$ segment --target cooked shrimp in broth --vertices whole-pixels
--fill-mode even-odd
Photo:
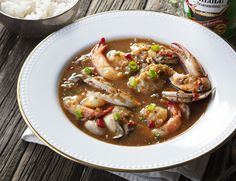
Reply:
[[[137,38],[106,41],[104,37],[98,43],[80,52],[65,68],[62,73],[59,84],[59,98],[62,109],[70,121],[81,130],[87,134],[99,140],[118,145],[133,146],[142,146],[161,143],[173,138],[186,131],[197,122],[206,110],[209,101],[212,94],[216,91],[204,69],[195,56],[183,45],[176,43],[169,45],[163,44],[150,39],[137,39]]]

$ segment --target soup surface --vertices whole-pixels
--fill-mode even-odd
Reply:
[[[191,54],[185,48],[178,44],[174,44],[170,46],[148,39],[124,39],[105,42],[103,37],[98,44],[80,52],[77,57],[70,61],[63,71],[61,77],[59,84],[59,97],[62,109],[75,126],[87,134],[100,140],[111,143],[121,145],[140,146],[159,143],[174,137],[183,132],[194,124],[202,115],[205,111],[210,98],[207,96],[211,94],[211,86],[207,76],[201,66]]]

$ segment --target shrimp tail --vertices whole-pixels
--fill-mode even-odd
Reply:
[[[114,106],[111,106],[106,109],[101,111],[95,111],[95,117],[97,118],[102,117],[106,115],[111,112],[114,108]]]
[[[107,50],[108,46],[109,45],[103,44],[97,43],[99,44],[96,44],[93,48],[90,53],[90,55],[99,54],[101,53],[102,54]]]
[[[174,102],[169,101],[168,104],[168,110],[170,111],[171,115],[171,116],[167,122],[162,126],[156,129],[153,129],[152,131],[154,135],[157,135],[161,137],[165,137],[173,133],[177,130],[179,129],[182,124],[182,119],[181,110],[179,106]]]

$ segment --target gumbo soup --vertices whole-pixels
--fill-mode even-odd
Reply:
[[[201,116],[205,111],[210,98],[208,98],[212,91],[211,84],[206,73],[193,55],[184,47],[177,43],[167,45],[148,39],[124,39],[107,42],[102,38],[100,42],[79,53],[77,57],[69,62],[63,71],[59,84],[59,97],[62,109],[70,120],[81,130],[87,134],[100,140],[111,143],[121,145],[140,146],[159,143],[174,137],[183,132],[194,124]]]

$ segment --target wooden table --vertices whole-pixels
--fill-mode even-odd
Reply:
[[[26,58],[34,47],[38,44],[40,40],[25,39],[16,35],[12,34],[0,24],[0,181],[17,180],[73,180],[91,180],[102,181],[107,180],[120,181],[125,180],[104,171],[87,167],[69,160],[57,154],[48,148],[47,147],[25,142],[20,139],[22,134],[26,128],[26,125],[19,111],[16,98],[16,93],[17,79],[21,68]],[[81,17],[99,12],[119,9],[123,10],[132,9],[161,10],[166,8],[161,5],[160,0],[80,0],[81,4],[78,15]],[[224,169],[228,168],[232,161],[231,156],[231,141],[230,141],[215,152],[211,157],[206,171],[204,176],[204,180],[213,180],[217,175],[221,174]],[[236,46],[236,36],[229,41]],[[229,180],[236,180],[236,176],[234,174]],[[181,176],[180,181],[189,180],[182,176]]]

